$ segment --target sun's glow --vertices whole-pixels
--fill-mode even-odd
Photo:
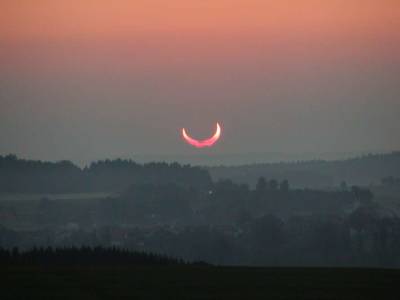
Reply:
[[[216,130],[213,136],[207,139],[201,140],[197,140],[189,136],[185,128],[182,128],[182,135],[184,140],[189,144],[197,148],[211,147],[212,146],[218,141],[221,135],[221,128],[218,122],[217,122],[216,126]]]

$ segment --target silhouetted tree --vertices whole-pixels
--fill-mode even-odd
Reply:
[[[274,191],[278,189],[278,185],[279,185],[277,180],[273,179],[271,180],[270,180],[268,185],[270,190]]]
[[[288,180],[283,180],[280,184],[279,189],[284,192],[288,192],[290,188]]]
[[[351,190],[355,197],[357,201],[358,201],[362,204],[366,205],[371,204],[371,203],[373,199],[373,194],[370,190],[366,189],[363,189],[357,186],[353,186]]]
[[[343,191],[348,191],[348,186],[346,181],[342,181],[340,185],[340,190]]]
[[[267,187],[267,182],[265,178],[264,177],[260,177],[257,182],[256,185],[256,190],[258,193],[262,193],[266,191]]]

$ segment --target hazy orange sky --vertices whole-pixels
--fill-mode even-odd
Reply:
[[[192,153],[179,141],[179,128],[185,126],[200,137],[207,135],[218,119],[224,126],[223,138],[215,151],[219,153],[236,152],[306,152],[391,150],[400,148],[398,116],[400,112],[400,0],[306,0],[290,1],[224,0],[172,1],[150,0],[142,1],[68,0],[2,0],[0,4],[0,154],[10,152],[34,158],[67,159],[82,161],[93,158],[141,153],[158,153],[160,148],[167,153]]]
[[[195,0],[191,1],[171,0],[137,0],[133,1],[81,0],[5,0],[0,3],[1,34],[10,39],[27,39],[102,38],[140,34],[163,33],[180,33],[187,34],[206,33],[231,34],[264,34],[268,32],[279,34],[287,34],[301,32],[325,34],[329,33],[350,35],[361,34],[366,36],[378,33],[396,33],[396,29],[400,24],[399,2],[395,0],[330,0],[326,1],[316,0],[283,0],[279,1],[257,0]]]

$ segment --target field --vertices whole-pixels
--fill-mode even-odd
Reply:
[[[400,299],[400,270],[362,269],[295,268],[258,268],[236,267],[180,266],[168,266],[152,267],[120,267],[116,268],[102,267],[83,268],[63,267],[21,267],[1,268],[1,299],[364,299]]]

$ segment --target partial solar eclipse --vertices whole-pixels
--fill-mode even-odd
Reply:
[[[182,128],[182,134],[183,138],[188,144],[193,146],[197,148],[211,147],[212,146],[218,141],[221,135],[221,128],[218,122],[217,122],[216,126],[216,130],[214,134],[214,135],[207,139],[201,140],[197,140],[193,138],[188,135],[185,128]]]

